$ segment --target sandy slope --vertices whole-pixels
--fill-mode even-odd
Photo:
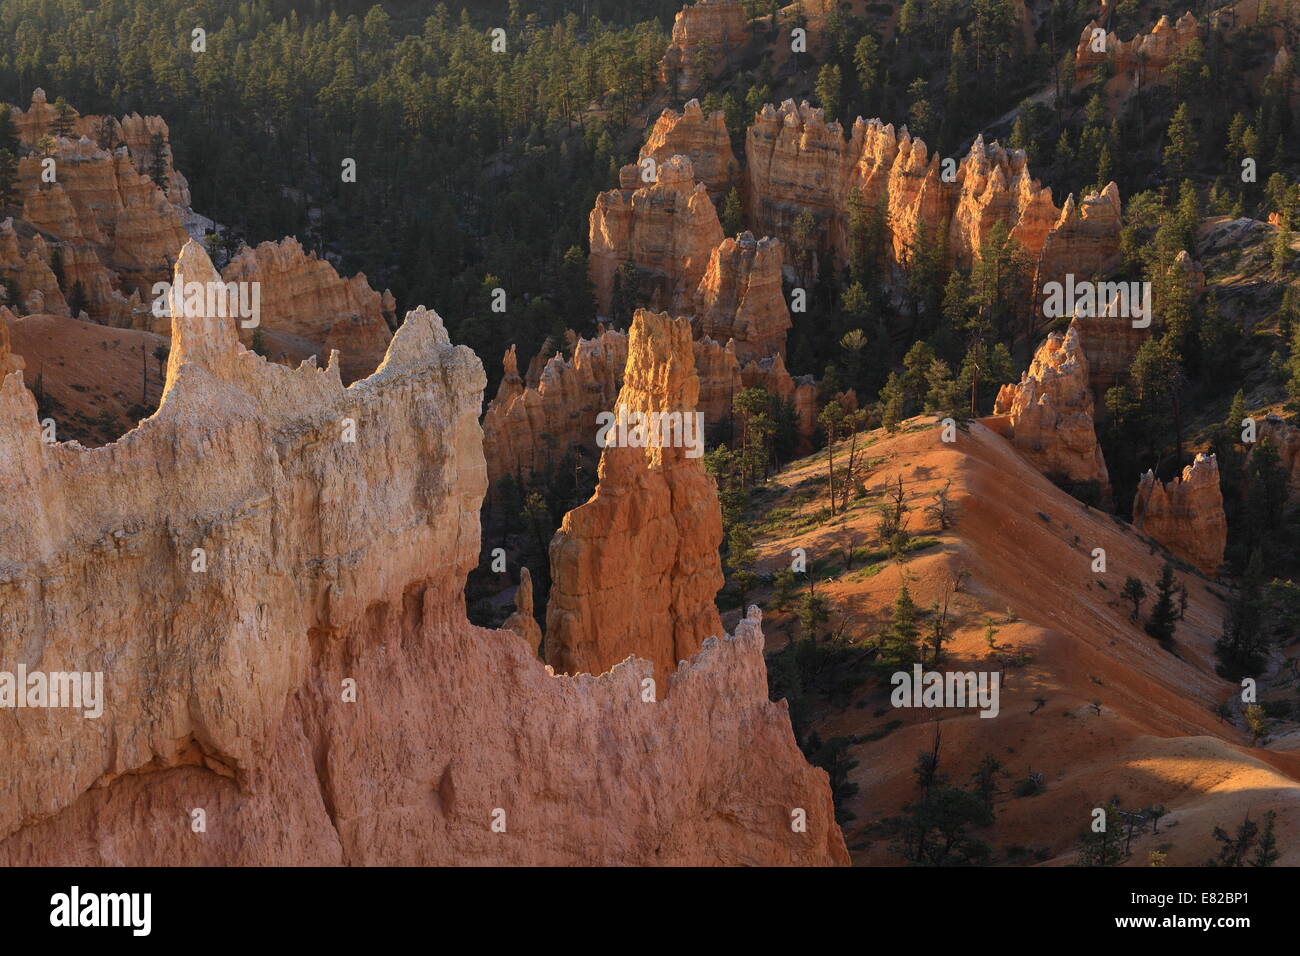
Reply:
[[[944,717],[941,771],[963,786],[985,752],[1003,762],[995,825],[978,835],[994,848],[996,862],[1008,862],[1006,847],[1025,847],[1024,860],[1069,863],[1093,809],[1115,796],[1130,811],[1161,803],[1172,812],[1160,822],[1160,833],[1135,838],[1130,865],[1144,865],[1150,849],[1166,849],[1169,865],[1197,865],[1213,853],[1212,827],[1234,828],[1248,811],[1254,819],[1275,808],[1282,864],[1300,864],[1300,755],[1251,747],[1247,733],[1215,716],[1214,706],[1233,697],[1235,686],[1213,674],[1213,649],[1224,607],[1204,577],[1179,571],[1191,601],[1171,655],[1134,624],[1118,594],[1127,575],[1136,575],[1153,591],[1165,554],[1122,522],[1081,504],[1044,479],[1001,438],[978,423],[948,446],[928,420],[914,419],[896,436],[871,432],[869,494],[833,524],[798,526],[825,503],[825,456],[797,463],[778,478],[783,496],[764,505],[765,512],[793,506],[797,514],[759,536],[763,572],[780,569],[793,547],[805,547],[810,564],[820,558],[842,567],[844,545],[874,549],[880,492],[901,473],[911,506],[907,526],[913,534],[937,537],[938,543],[909,555],[902,566],[886,560],[865,574],[860,563],[817,588],[833,603],[832,627],[847,617],[849,637],[870,637],[887,620],[904,572],[918,606],[929,607],[958,567],[971,574],[955,601],[958,629],[943,670],[997,670],[984,637],[986,616],[994,617],[999,647],[1028,654],[1032,662],[1007,671],[999,717],[981,720],[975,711],[891,709],[887,686],[865,685],[849,707],[824,713],[816,726],[822,737],[864,735],[899,719],[903,724],[877,741],[855,744],[850,755],[861,762],[850,776],[861,788],[848,805],[858,818],[844,828],[857,863],[900,863],[874,823],[896,815],[916,794],[912,769],[917,753],[929,749],[936,714]],[[923,510],[948,478],[958,509],[958,524],[944,534]],[[769,649],[778,648],[799,629],[792,616],[768,611]],[[1031,772],[1045,774],[1045,792],[1016,798],[1011,789]],[[1106,551],[1106,573],[1091,571],[1093,548]]]

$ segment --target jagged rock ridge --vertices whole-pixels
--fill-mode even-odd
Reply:
[[[1039,348],[1019,384],[1003,384],[995,400],[994,416],[1008,416],[1009,439],[1045,474],[1077,482],[1095,482],[1102,495],[1109,493],[1109,478],[1101,448],[1096,437],[1093,419],[1093,398],[1089,386],[1088,364],[1076,328],[1072,325],[1065,334],[1052,332]]]
[[[1181,476],[1166,484],[1158,480],[1152,471],[1147,471],[1141,478],[1133,504],[1133,525],[1207,574],[1215,574],[1222,563],[1226,544],[1227,530],[1216,456],[1202,453],[1197,455],[1193,463],[1183,469]]]
[[[451,345],[439,317],[421,308],[409,313],[374,375],[344,388],[337,364],[284,369],[241,348],[232,322],[209,316],[175,317],[165,396],[157,413],[117,442],[99,449],[42,442],[32,397],[16,373],[0,382],[0,483],[21,507],[0,514],[0,667],[103,672],[106,708],[97,721],[63,709],[0,709],[0,763],[16,771],[0,795],[0,864],[845,863],[825,774],[806,765],[793,740],[784,704],[769,702],[757,617],[702,651],[650,704],[641,699],[645,662],[633,661],[596,680],[552,677],[514,633],[474,628],[464,618],[463,582],[479,551],[478,512],[486,482],[477,417],[485,375],[472,351]],[[211,282],[217,273],[192,242],[178,257],[178,277]],[[808,810],[808,833],[793,833],[788,820],[795,806]],[[206,833],[190,828],[196,807],[206,814]],[[506,832],[491,828],[500,809]]]

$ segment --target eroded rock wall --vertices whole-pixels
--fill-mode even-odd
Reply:
[[[690,158],[695,177],[705,185],[715,205],[720,207],[725,196],[738,181],[740,169],[732,148],[723,112],[715,111],[706,115],[697,99],[690,99],[680,113],[670,108],[665,108],[657,120],[639,154],[638,162],[651,157],[657,166],[678,154]]]
[[[344,280],[330,263],[304,251],[297,238],[289,237],[276,242],[263,242],[255,248],[246,247],[223,269],[222,278],[228,282],[256,282],[260,284],[261,324],[267,328],[298,336],[318,345],[322,359],[332,350],[338,350],[344,379],[347,383],[370,373],[382,359],[391,337],[388,321],[396,306],[390,291],[382,295],[371,288],[363,272]],[[242,330],[241,339],[250,344],[253,330]]]
[[[669,45],[660,64],[660,80],[680,95],[690,95],[708,76],[716,76],[726,65],[729,56],[751,39],[747,29],[748,19],[744,6],[737,0],[699,0],[693,4],[685,5],[676,15]]]
[[[1184,468],[1181,476],[1166,484],[1149,471],[1142,476],[1133,503],[1133,525],[1207,574],[1215,574],[1222,563],[1226,545],[1227,529],[1216,457],[1212,454],[1198,454],[1192,464]]]
[[[603,330],[595,339],[577,339],[571,360],[556,354],[542,365],[536,386],[528,385],[519,375],[517,357],[513,345],[504,358],[504,375],[495,398],[488,404],[483,423],[485,452],[489,482],[495,486],[505,475],[512,475],[525,484],[533,474],[544,474],[558,466],[567,454],[580,454],[594,463],[600,455],[596,447],[597,415],[612,408],[621,386],[627,358],[627,335],[615,330]]]
[[[695,293],[693,326],[697,336],[707,336],[721,342],[734,340],[736,357],[743,362],[785,353],[787,331],[793,326],[782,288],[782,250],[780,241],[770,238],[756,239],[752,233],[746,232],[734,238],[724,239],[710,254],[706,271]]]
[[[616,275],[621,265],[629,264],[638,271],[637,288],[625,289],[623,294],[666,308],[684,306],[695,292],[707,268],[710,254],[723,239],[721,226],[705,185],[696,181],[692,162],[684,156],[674,156],[656,166],[657,181],[639,186],[639,166],[628,166],[621,178],[621,188],[600,194],[589,217],[589,268],[599,315],[611,315]]]
[[[805,213],[811,215],[819,237],[818,256],[829,256],[839,265],[848,261],[850,198],[859,193],[865,210],[884,213],[888,230],[887,255],[889,266],[904,267],[921,247],[946,241],[950,262],[969,268],[995,225],[1002,222],[1033,264],[1037,288],[1070,270],[1083,278],[1116,265],[1119,248],[1119,194],[1114,183],[1078,204],[1070,196],[1060,210],[1053,204],[1051,191],[1031,177],[1024,152],[976,139],[961,162],[930,153],[922,140],[877,119],[856,121],[846,140],[841,124],[825,121],[822,110],[788,100],[777,107],[765,104],[747,133],[746,168],[749,221],[752,229],[785,239],[787,262],[791,261],[796,221]]]
[[[1079,482],[1096,482],[1103,495],[1109,491],[1109,479],[1101,448],[1096,437],[1093,416],[1094,409],[1086,358],[1076,329],[1072,326],[1065,334],[1052,333],[1038,349],[1030,366],[1018,384],[1003,384],[995,401],[994,416],[1008,416],[1009,430],[1007,437],[1045,474]]]
[[[33,399],[16,374],[0,383],[0,483],[13,506],[0,511],[0,667],[103,672],[103,714],[94,720],[67,709],[0,709],[0,764],[13,771],[0,791],[0,864],[331,864],[848,863],[824,772],[808,766],[795,746],[785,705],[769,701],[757,611],[661,682],[657,702],[643,699],[647,662],[631,661],[599,679],[551,676],[516,633],[475,628],[464,620],[463,585],[479,551],[478,509],[487,482],[477,418],[485,376],[473,352],[450,344],[439,317],[421,308],[409,313],[375,375],[344,388],[337,363],[287,370],[242,349],[230,319],[174,317],[165,395],[157,413],[114,444],[95,449],[42,442]],[[215,281],[216,273],[198,246],[190,243],[177,260],[177,281]],[[792,833],[790,812],[807,810],[808,833]],[[206,814],[206,833],[191,829],[194,808]]]

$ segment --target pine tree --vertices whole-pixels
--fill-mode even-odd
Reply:
[[[150,153],[151,157],[149,166],[150,177],[160,190],[166,194],[169,186],[169,181],[166,174],[167,162],[166,146],[161,132],[156,132],[150,137]]]
[[[66,100],[61,96],[56,99],[54,104],[55,116],[50,125],[50,132],[57,137],[71,137],[74,123],[73,110]]]
[[[804,639],[816,641],[819,626],[829,620],[829,610],[826,598],[816,594],[810,580],[810,586],[800,603],[797,613]]]
[[[1179,594],[1181,586],[1176,583],[1173,564],[1166,561],[1156,586],[1156,595],[1151,614],[1146,624],[1146,632],[1164,644],[1173,643],[1177,622],[1183,617],[1176,598]]]
[[[819,71],[815,87],[815,94],[824,111],[826,122],[838,121],[842,103],[842,74],[838,65],[826,64]]]
[[[1182,180],[1190,173],[1197,153],[1197,146],[1189,112],[1185,103],[1180,103],[1172,118],[1167,131],[1168,144],[1164,151],[1164,163],[1169,176],[1175,180]]]
[[[880,636],[881,659],[886,663],[894,665],[909,665],[920,660],[918,611],[905,582],[900,589],[893,605],[893,619]]]
[[[775,574],[773,580],[775,588],[773,598],[773,606],[778,610],[783,611],[787,610],[798,592],[798,584],[795,572],[789,568],[785,568]]]
[[[726,195],[723,204],[721,219],[724,235],[729,236],[734,236],[742,232],[744,228],[744,215],[739,195],[737,190],[734,186]]]
[[[1134,607],[1130,617],[1131,621],[1137,621],[1140,615],[1141,606],[1147,595],[1143,583],[1136,577],[1128,576],[1120,593],[1121,599],[1131,601]]]
[[[1280,859],[1280,853],[1277,848],[1277,842],[1274,830],[1276,817],[1276,812],[1271,810],[1266,813],[1264,825],[1259,837],[1255,853],[1250,862],[1251,867],[1270,867]]]

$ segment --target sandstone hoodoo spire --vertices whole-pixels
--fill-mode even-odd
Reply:
[[[520,581],[515,592],[515,612],[509,616],[503,624],[501,629],[513,631],[521,636],[535,655],[539,651],[542,638],[542,631],[534,616],[534,605],[531,574],[526,566],[520,569]]]
[[[1079,483],[1093,482],[1103,496],[1109,494],[1109,477],[1094,426],[1094,409],[1086,360],[1076,328],[1072,325],[1065,334],[1052,333],[1039,348],[1019,384],[1002,386],[995,401],[994,415],[1008,417],[1008,437],[1045,475]]]
[[[590,500],[567,514],[550,547],[553,584],[547,610],[546,659],[559,672],[600,674],[632,654],[654,663],[656,680],[664,681],[680,662],[697,652],[706,638],[723,632],[714,599],[723,582],[718,550],[723,533],[715,484],[691,449],[664,443],[652,433],[647,447],[607,446],[601,455],[598,486]],[[689,320],[642,310],[635,315],[629,337],[627,368],[616,406],[625,414],[676,413],[684,425],[698,408],[699,392]]]
[[[237,328],[238,318],[227,308],[214,308],[219,297],[225,295],[225,286],[201,244],[189,239],[182,248],[175,264],[169,301],[171,317],[172,346],[169,353],[164,398],[170,393],[182,368],[188,364],[203,367],[221,379],[230,377],[231,364],[243,349],[239,342]]]
[[[1223,560],[1228,535],[1216,455],[1200,453],[1191,465],[1184,467],[1181,477],[1164,484],[1149,470],[1142,476],[1133,503],[1133,525],[1208,575],[1216,573]]]

